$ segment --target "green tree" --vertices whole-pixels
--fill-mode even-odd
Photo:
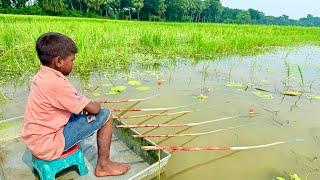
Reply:
[[[155,18],[155,16],[158,16],[159,2],[160,4],[159,0],[144,0],[144,6],[141,10],[141,18],[145,20],[150,20]]]
[[[264,14],[264,13],[254,9],[249,8],[251,9],[247,10],[249,11],[251,19],[252,20],[256,22],[258,22],[262,19],[263,19],[265,15]]]
[[[184,11],[182,7],[183,1],[185,0],[167,0],[165,1],[166,7],[166,19],[172,21],[181,21],[183,16]]]
[[[220,1],[221,0],[205,0],[205,4],[204,15],[206,19],[206,21],[213,22],[218,22],[222,13],[223,9],[223,7]]]
[[[140,18],[140,12],[144,5],[143,0],[134,0],[134,6],[137,12],[137,17],[139,21]]]
[[[201,20],[201,15],[205,7],[205,5],[203,1],[199,1],[199,2],[195,4],[195,15],[196,13],[195,21],[198,22]]]
[[[43,10],[55,13],[58,13],[64,11],[66,9],[66,5],[64,4],[64,0],[37,0],[38,4]]]
[[[166,11],[166,9],[165,0],[160,0],[159,3],[158,12],[160,21],[162,18],[162,16],[163,18]]]
[[[249,11],[247,11],[241,10],[243,11],[239,11],[236,16],[236,23],[242,24],[246,24],[251,22],[251,19]]]
[[[105,1],[107,0],[84,0],[85,3],[87,7],[87,12],[89,12],[91,8],[93,11],[96,11],[100,10],[100,7],[107,2]]]
[[[4,8],[9,8],[13,6],[13,4],[11,0],[1,0],[1,7]]]
[[[120,0],[107,0],[106,6],[107,4],[107,9],[111,9],[113,11],[108,13],[109,15],[113,15],[114,17],[118,17],[118,13],[120,12],[120,7],[121,3],[120,5]]]

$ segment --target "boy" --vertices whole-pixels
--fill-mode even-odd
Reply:
[[[112,134],[112,114],[106,109],[101,109],[100,104],[96,102],[92,102],[83,95],[79,93],[67,79],[66,77],[72,70],[77,48],[74,42],[68,37],[62,34],[52,32],[44,34],[37,39],[36,46],[36,50],[42,65],[39,71],[33,79],[29,96],[26,105],[24,122],[21,136],[29,149],[35,157],[45,160],[51,160],[58,159],[62,153],[70,148],[82,140],[90,136],[97,130],[98,159],[95,171],[95,176],[112,176],[124,174],[130,169],[130,165],[121,163],[112,162],[109,157]],[[86,115],[79,113],[83,111],[90,115],[95,115],[95,118],[91,119]]]

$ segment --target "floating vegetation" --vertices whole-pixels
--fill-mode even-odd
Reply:
[[[295,91],[286,91],[282,93],[283,95],[290,96],[297,96],[301,95],[301,92]]]
[[[126,89],[128,88],[125,86],[115,86],[111,88],[111,90],[106,94],[112,95],[116,95],[120,93]]]
[[[141,87],[137,87],[136,90],[141,91],[147,91],[151,89],[149,86],[139,86]]]
[[[290,174],[288,178],[287,179],[283,177],[276,177],[277,180],[301,180],[301,178],[296,174]]]
[[[92,95],[95,97],[99,97],[101,94],[97,92],[93,92]]]
[[[111,91],[114,91],[121,92],[123,91],[128,88],[125,86],[115,86],[111,88]]]
[[[320,95],[310,94],[308,95],[307,96],[308,99],[320,100]]]
[[[256,95],[256,96],[261,98],[264,99],[268,100],[273,99],[273,96],[271,94],[262,92],[261,91],[257,91],[252,93],[255,95]]]
[[[8,124],[0,123],[0,131],[8,128],[10,126]]]
[[[227,82],[225,86],[227,87],[236,88],[243,88],[244,87],[242,83],[228,82]]]
[[[128,82],[129,85],[133,85],[134,86],[143,84],[139,81],[133,80],[132,80]]]
[[[203,102],[207,100],[208,96],[203,96],[205,95],[201,94],[198,96],[193,96],[193,98],[197,98],[200,102]]]

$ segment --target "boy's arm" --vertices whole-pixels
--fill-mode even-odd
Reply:
[[[96,115],[94,114],[96,114],[100,111],[101,107],[99,103],[95,102],[91,102],[85,106],[84,110],[90,114]]]

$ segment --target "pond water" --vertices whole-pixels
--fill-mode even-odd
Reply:
[[[285,176],[291,173],[296,173],[303,179],[317,179],[320,175],[320,123],[318,115],[320,89],[320,48],[313,46],[304,46],[291,48],[279,48],[271,52],[256,56],[237,57],[239,56],[223,58],[216,61],[205,60],[197,63],[190,63],[184,60],[178,60],[174,63],[165,63],[161,66],[149,68],[136,64],[132,65],[127,72],[111,74],[106,71],[93,72],[89,77],[85,78],[74,73],[69,78],[77,88],[93,100],[133,99],[159,95],[138,104],[134,108],[156,108],[193,105],[165,112],[161,111],[151,112],[130,112],[125,115],[130,116],[151,113],[169,113],[185,111],[192,111],[188,113],[169,116],[147,117],[123,119],[127,124],[180,123],[188,123],[199,122],[238,115],[247,116],[251,108],[258,116],[236,118],[188,128],[184,127],[168,128],[145,128],[137,129],[143,134],[165,134],[206,132],[223,128],[231,128],[226,130],[200,136],[196,136],[165,138],[152,138],[161,145],[181,145],[191,147],[214,146],[249,146],[266,144],[293,138],[300,138],[305,140],[297,142],[258,149],[239,151],[210,151],[174,152],[163,177],[165,179],[192,179],[196,178],[205,179],[213,178],[218,179],[274,179],[278,176]],[[0,86],[0,91],[6,96],[7,100],[2,100],[0,111],[0,120],[23,115],[24,108],[28,93],[29,77],[26,77],[24,82],[20,83],[14,82]],[[124,91],[116,95],[110,93],[111,86],[122,86],[127,86]],[[129,106],[133,103],[121,103],[104,106],[112,108],[124,108]],[[129,80],[136,80],[142,83],[141,85],[128,85]],[[300,92],[298,96],[287,96],[282,94]],[[163,81],[157,89],[157,76]],[[142,86],[151,88],[141,88],[146,91],[140,91],[135,88]]]

